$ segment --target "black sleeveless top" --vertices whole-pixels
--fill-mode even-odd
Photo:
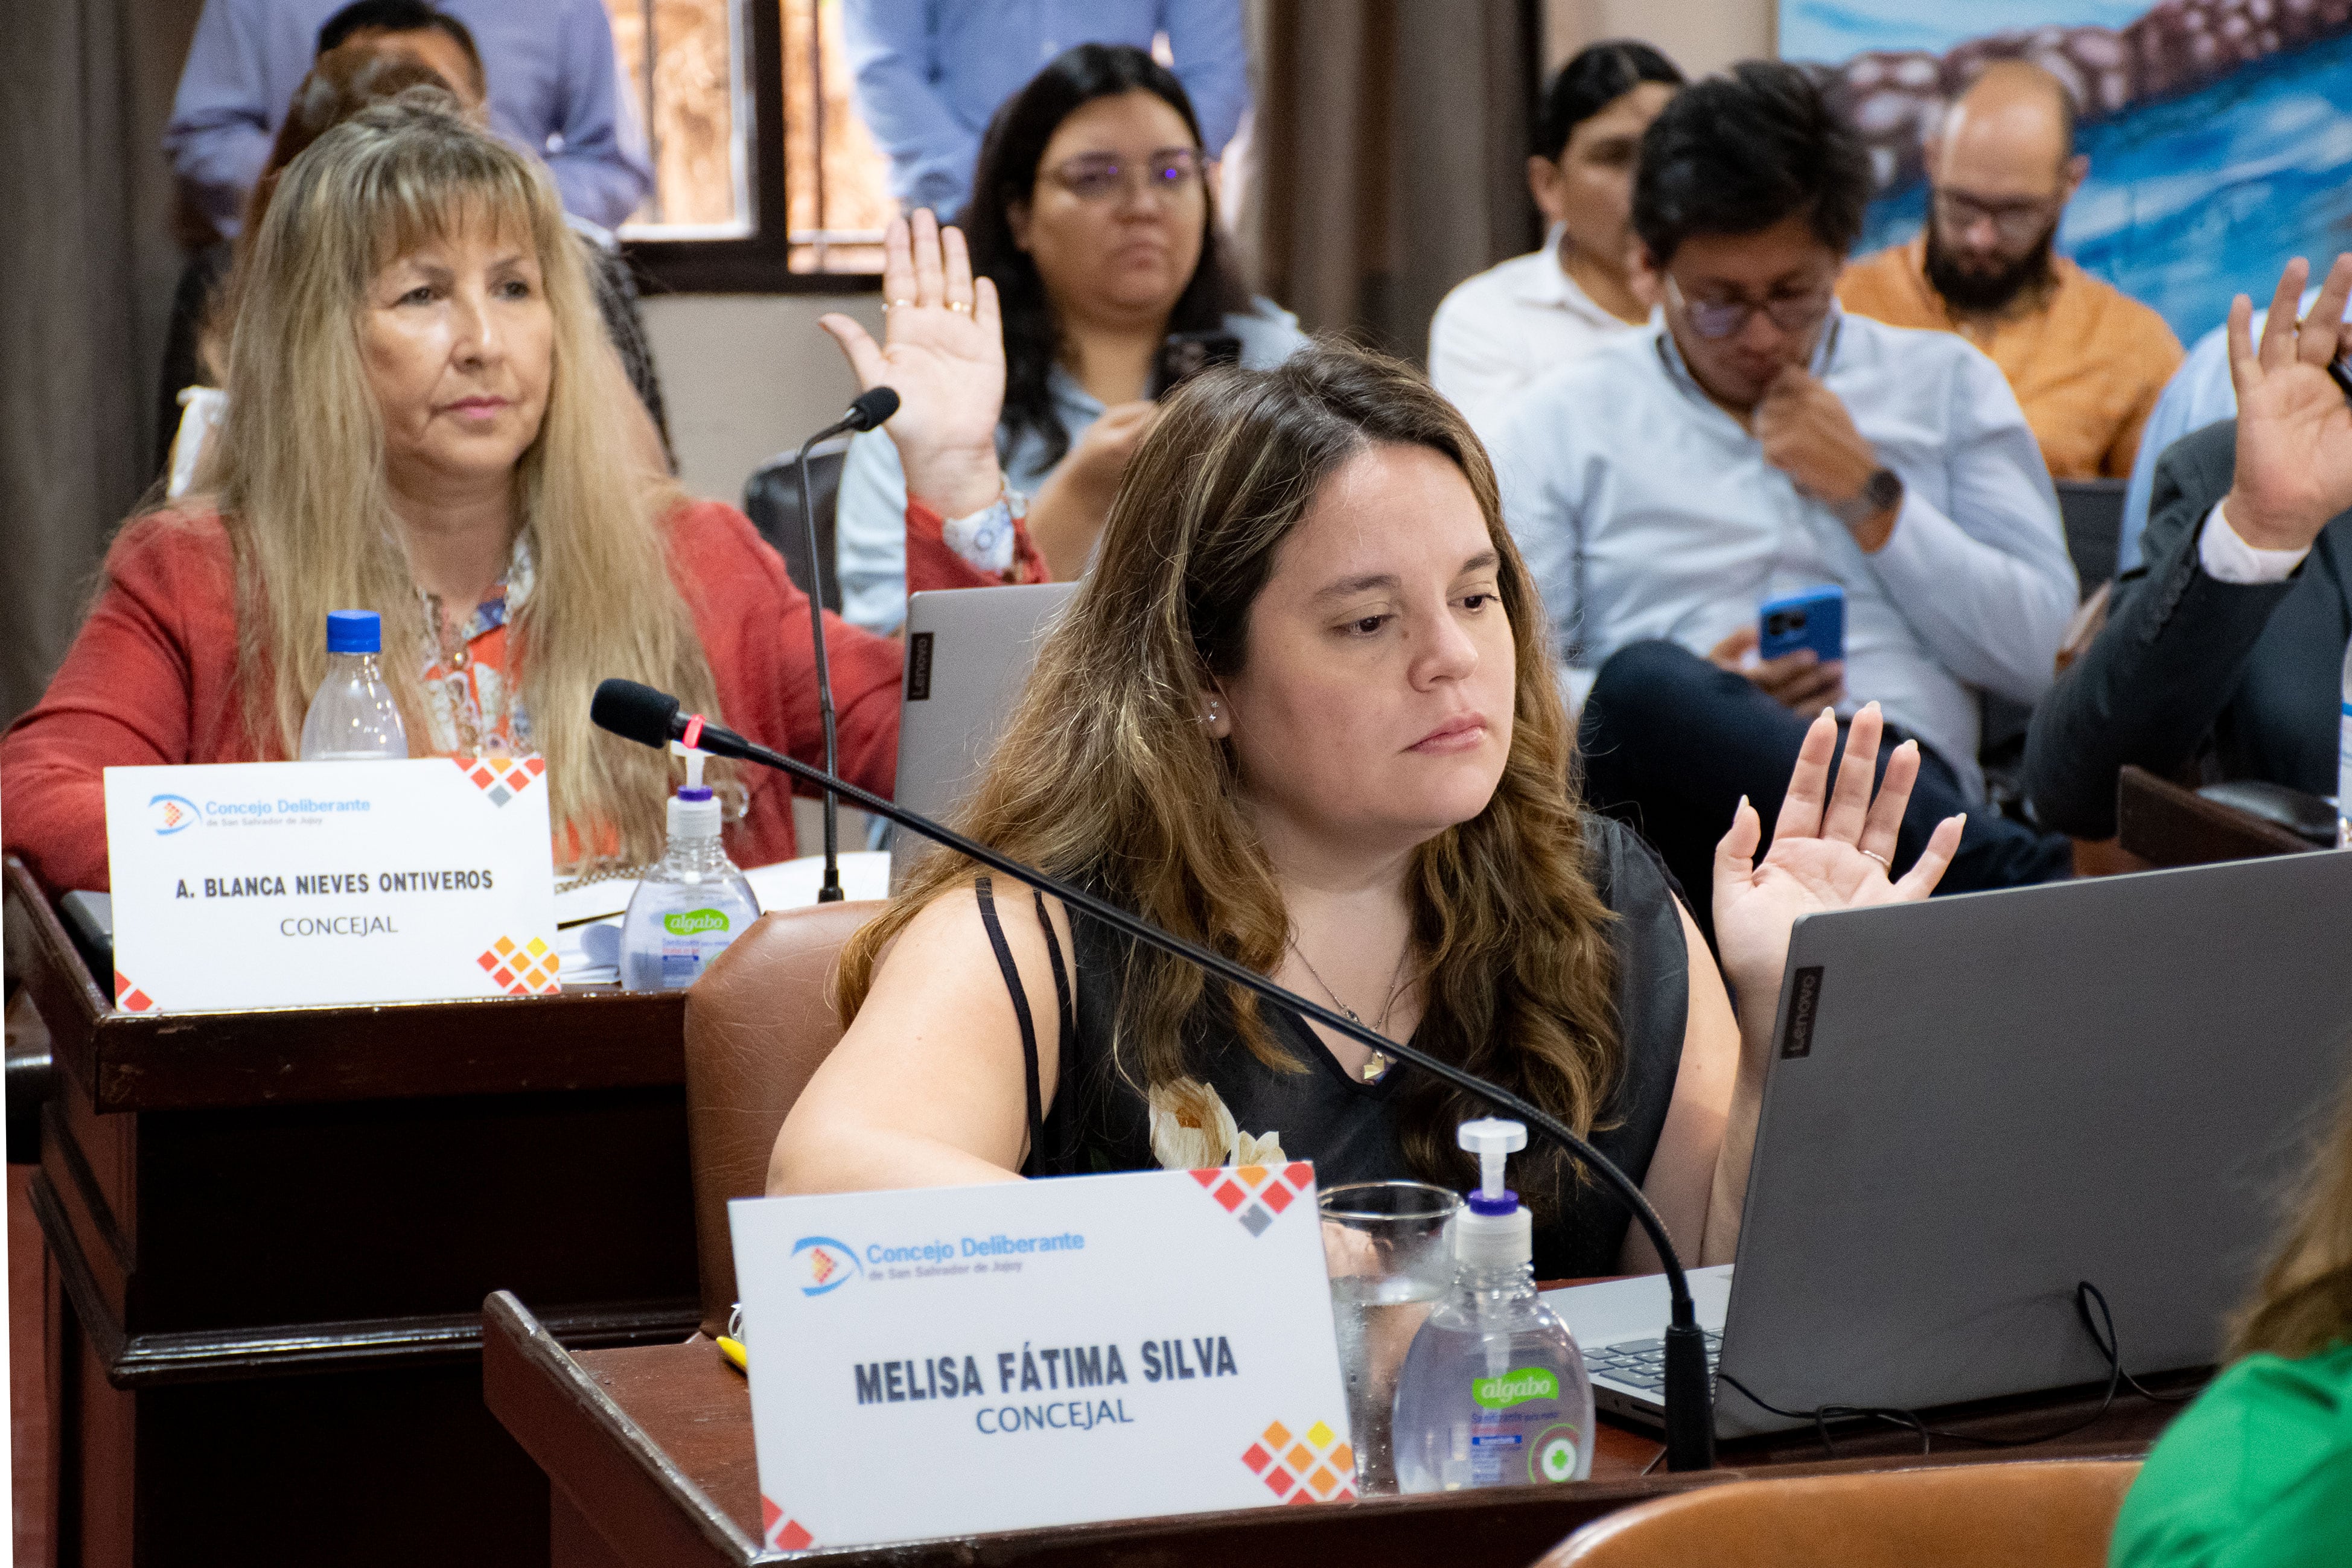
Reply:
[[[1074,989],[1051,923],[1037,904],[1052,962],[1061,1041],[1056,1093],[1050,1107],[1041,1103],[1034,1016],[997,921],[988,878],[976,884],[983,919],[1012,995],[1026,1053],[1031,1152],[1024,1174],[1052,1175],[1157,1169],[1144,1088],[1112,1060],[1115,1016],[1129,940],[1071,910],[1076,975]],[[1676,1079],[1687,1013],[1688,957],[1673,878],[1653,850],[1622,825],[1593,813],[1584,818],[1595,890],[1617,917],[1609,929],[1615,957],[1615,1003],[1624,1062],[1590,1141],[1640,1184],[1657,1144]],[[1212,1026],[1192,1042],[1193,1077],[1216,1093],[1241,1135],[1278,1137],[1283,1158],[1313,1160],[1319,1185],[1411,1176],[1398,1138],[1398,1099],[1415,1069],[1400,1063],[1372,1085],[1351,1079],[1296,1012],[1265,1005],[1262,1015],[1276,1037],[1308,1071],[1283,1073],[1260,1063],[1229,1026]],[[1536,1273],[1539,1279],[1615,1274],[1630,1216],[1622,1202],[1590,1180],[1570,1188],[1565,1210],[1535,1233]],[[1202,1155],[1197,1138],[1183,1164],[1222,1163],[1225,1153]]]

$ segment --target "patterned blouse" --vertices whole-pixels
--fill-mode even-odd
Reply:
[[[533,751],[530,721],[508,660],[508,623],[528,599],[536,577],[527,537],[518,536],[506,574],[453,633],[441,598],[419,589],[427,627],[421,654],[431,753],[446,755],[524,754]]]

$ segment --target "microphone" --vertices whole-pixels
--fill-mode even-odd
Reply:
[[[1108,902],[833,775],[692,715],[681,715],[677,698],[625,679],[602,681],[591,703],[591,721],[612,732],[658,749],[677,739],[716,754],[777,768],[1045,893],[1136,941],[1181,959],[1467,1091],[1520,1120],[1561,1146],[1616,1191],[1654,1244],[1665,1268],[1672,1319],[1664,1337],[1666,1462],[1671,1470],[1706,1469],[1713,1465],[1712,1397],[1704,1342],[1683,1265],[1662,1220],[1636,1183],[1564,1123],[1516,1094],[1409,1044],[1391,1041],[1368,1026],[1296,994],[1228,958],[1180,938]]]
[[[819,442],[846,432],[869,432],[896,414],[901,401],[894,389],[885,386],[869,389],[856,398],[839,420],[810,436],[801,446],[795,464],[811,576],[807,588],[813,647],[824,738],[826,774],[838,773],[835,704],[823,619],[823,580],[824,570],[814,511],[808,468],[810,451]],[[845,895],[839,880],[837,798],[830,790],[823,795],[824,873],[818,902],[842,901]]]

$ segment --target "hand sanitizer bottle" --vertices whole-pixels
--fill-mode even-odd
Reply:
[[[1562,1482],[1589,1476],[1592,1456],[1594,1403],[1580,1353],[1567,1326],[1539,1298],[1533,1279],[1531,1216],[1503,1184],[1506,1155],[1526,1146],[1526,1129],[1519,1122],[1489,1119],[1464,1123],[1459,1143],[1481,1160],[1483,1184],[1455,1219],[1456,1281],[1417,1332],[1399,1377],[1393,1425],[1395,1459],[1401,1490],[1408,1494],[1516,1484]]]
[[[2340,686],[2341,713],[2339,733],[2339,762],[2336,799],[2338,827],[2338,847],[2352,848],[2352,647],[2347,648]]]
[[[721,807],[701,780],[706,753],[673,745],[687,757],[688,782],[667,803],[667,848],[663,859],[645,874],[629,903],[623,922],[619,970],[623,987],[634,990],[681,989],[690,985],[709,964],[759,916],[759,908],[747,880],[727,857],[721,844]]]
[[[403,721],[381,668],[381,622],[375,611],[329,611],[327,617],[328,668],[307,711],[300,739],[300,761],[346,761],[405,760],[409,754]]]

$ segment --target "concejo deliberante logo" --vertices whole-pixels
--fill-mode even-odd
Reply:
[[[853,1248],[845,1242],[824,1237],[805,1237],[794,1243],[792,1255],[803,1280],[800,1288],[805,1296],[824,1294],[842,1286],[863,1271]]]
[[[1512,1370],[1500,1377],[1473,1378],[1473,1401],[1484,1409],[1502,1410],[1534,1400],[1558,1400],[1560,1387],[1556,1373],[1546,1367],[1532,1367]]]
[[[160,794],[151,798],[149,807],[157,836],[167,836],[185,829],[201,819],[201,812],[194,803],[181,795],[171,794]]]
[[[688,936],[707,931],[729,930],[730,922],[727,914],[712,907],[698,910],[675,912],[663,917],[663,925],[671,935]]]

